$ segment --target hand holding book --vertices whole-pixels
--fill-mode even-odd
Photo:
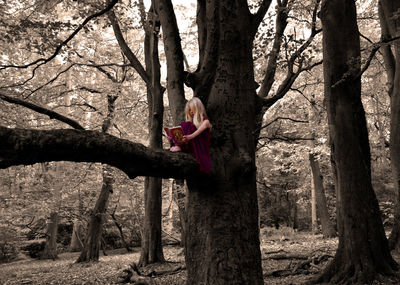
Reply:
[[[167,128],[165,127],[164,129],[167,135],[168,139],[168,140],[172,141],[175,145],[179,145],[183,143],[183,136],[184,136],[182,127],[180,126],[175,126],[177,127]]]

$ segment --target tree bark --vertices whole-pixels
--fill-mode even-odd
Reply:
[[[109,195],[112,193],[113,189],[112,190],[113,178],[111,172],[111,168],[108,166],[103,166],[103,182],[101,191],[99,197],[96,202],[96,204],[91,214],[90,219],[88,225],[87,234],[85,240],[83,249],[81,253],[76,262],[99,261],[99,256],[100,244],[102,232],[103,221],[107,207]]]
[[[148,85],[147,99],[149,106],[148,126],[150,138],[150,148],[156,150],[162,149],[162,133],[164,106],[163,99],[164,88],[160,85],[160,66],[158,54],[158,32],[160,28],[158,16],[155,12],[152,5],[150,9],[148,22],[145,28],[145,51],[146,71],[149,76],[151,81]],[[158,177],[146,177],[145,182],[145,190],[144,194],[145,208],[144,220],[141,243],[141,254],[138,266],[145,266],[148,264],[165,261],[162,246],[162,230],[161,226],[162,216],[162,179]]]
[[[71,236],[71,240],[69,248],[69,251],[74,252],[80,252],[83,248],[83,244],[81,238],[81,230],[82,226],[80,221],[78,220],[80,219],[75,219],[74,221],[72,234]]]
[[[310,165],[312,170],[313,180],[315,192],[316,199],[317,211],[321,223],[322,233],[324,237],[332,237],[336,236],[336,232],[330,220],[330,216],[328,211],[323,183],[322,176],[320,169],[319,164],[314,155],[310,152],[309,157]]]
[[[53,197],[54,201],[52,206],[52,212],[50,213],[49,222],[47,225],[46,236],[46,242],[45,247],[43,251],[40,255],[40,259],[56,259],[58,255],[57,252],[57,244],[58,226],[59,220],[58,211],[60,207],[61,201],[62,179],[59,175],[61,174],[60,169],[60,163],[57,163],[55,167],[55,175],[50,176],[49,169],[49,165],[42,164],[43,169],[43,173],[47,182],[54,186],[53,189]]]
[[[41,252],[40,257],[42,259],[56,259],[58,255],[57,252],[57,235],[59,218],[57,212],[52,212],[50,215],[49,222],[47,226],[46,235],[46,243],[43,252]]]
[[[207,3],[206,18],[218,20],[210,24],[213,30],[207,30],[207,34],[213,32],[217,40],[211,48],[217,48],[219,53],[205,52],[215,57],[208,59],[213,61],[205,64],[215,65],[215,74],[211,82],[207,80],[197,80],[211,86],[194,85],[194,89],[210,90],[206,108],[213,127],[212,131],[211,150],[213,179],[187,178],[188,190],[187,224],[186,233],[186,261],[188,273],[188,284],[263,284],[258,225],[258,208],[255,178],[256,174],[254,141],[256,96],[252,60],[252,38],[247,29],[250,25],[247,10],[247,4],[241,1],[212,1]]]
[[[132,250],[127,243],[124,235],[122,226],[119,224],[115,216],[115,212],[111,214],[112,220],[113,218],[114,223],[118,230],[120,234],[121,240],[123,245],[127,250],[127,252],[132,252]]]
[[[0,126],[0,168],[6,168],[12,165],[30,165],[38,162],[51,161],[100,162],[116,167],[123,171],[131,178],[150,175],[167,178],[183,178],[187,176],[196,176],[198,173],[198,166],[195,159],[190,155],[182,153],[172,153],[168,151],[160,150],[152,150],[140,144],[121,139],[111,135],[96,131],[64,129],[51,130],[12,129],[6,127]]]
[[[181,225],[181,245],[185,248],[187,218],[186,211],[186,206],[187,208],[186,201],[186,197],[187,197],[185,188],[184,180],[174,180],[172,183],[172,192],[173,198],[178,207],[180,223]]]
[[[357,23],[355,2],[351,0],[326,0],[322,2],[321,17],[323,28],[323,44],[325,95],[327,107],[332,156],[336,168],[338,200],[337,208],[339,212],[338,221],[339,244],[335,257],[316,281],[321,282],[352,284],[372,283],[377,276],[391,274],[397,269],[397,265],[391,256],[383,227],[377,199],[373,190],[371,182],[370,153],[366,123],[365,114],[361,101],[360,50],[359,33]]]
[[[394,224],[389,239],[389,245],[390,249],[400,250],[400,48],[398,42],[394,44],[392,49],[390,45],[383,47],[383,53],[387,72],[388,84],[388,92],[391,100],[390,103],[391,110],[390,123],[390,157],[392,173],[395,188],[396,202],[394,210]],[[388,39],[399,36],[400,32],[399,28],[400,24],[400,20],[394,15],[399,13],[400,5],[399,1],[389,0],[379,0],[379,12],[383,39]]]
[[[77,261],[77,262],[98,261],[99,257],[100,242],[102,234],[103,222],[107,210],[108,200],[110,195],[113,191],[113,183],[112,168],[107,165],[103,165],[102,170],[103,184],[96,204],[89,221],[87,231],[84,247]],[[113,120],[115,112],[115,102],[118,96],[107,95],[107,107],[108,111],[102,125],[102,130],[105,134],[109,129]],[[106,250],[103,245],[103,253]]]

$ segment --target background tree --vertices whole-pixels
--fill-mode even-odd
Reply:
[[[78,256],[77,262],[94,261],[98,261],[101,238],[103,230],[104,217],[106,213],[108,204],[109,197],[113,191],[113,176],[111,167],[104,165],[102,168],[102,178],[103,180],[101,190],[95,206],[90,215],[90,219],[88,223],[86,236],[84,246],[79,257]],[[107,96],[108,106],[108,111],[102,126],[102,132],[107,133],[107,132],[112,124],[115,113],[115,102],[119,95],[110,95]]]
[[[359,34],[356,17],[356,7],[353,1],[342,0],[322,1],[321,18],[323,26],[324,82],[331,142],[331,148],[336,175],[337,199],[337,212],[339,239],[339,244],[335,257],[321,276],[320,281],[336,283],[371,283],[378,274],[387,275],[392,274],[397,268],[396,262],[392,259],[383,227],[378,204],[371,182],[370,150],[364,110],[361,101],[361,82],[360,45]]]
[[[400,49],[398,45],[398,40],[393,44],[387,44],[381,47],[386,69],[388,94],[390,97],[390,108],[391,112],[390,121],[390,160],[395,191],[396,198],[395,215],[393,228],[389,238],[389,245],[391,249],[398,249],[400,240],[400,188],[400,124],[399,126],[400,118]],[[379,1],[379,13],[381,28],[381,40],[385,42],[400,37],[399,22],[400,3],[397,1]]]

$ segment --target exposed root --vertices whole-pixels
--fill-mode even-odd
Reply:
[[[144,268],[139,268],[135,263],[131,263],[129,268],[125,269],[120,277],[121,279],[120,283],[132,283],[138,285],[140,284],[145,285],[151,285],[156,283],[153,278],[158,276],[174,274],[186,269],[185,265],[179,265],[171,267],[172,266],[159,266],[161,265],[165,265],[165,263],[161,264],[162,263],[154,264],[150,265]]]
[[[385,274],[378,273],[372,266],[366,266],[366,264],[360,264],[356,266],[352,264],[338,265],[336,260],[334,259],[326,268],[323,273],[309,280],[306,284],[338,284],[342,285],[359,284],[399,284],[400,274],[394,270],[389,267],[385,270]]]

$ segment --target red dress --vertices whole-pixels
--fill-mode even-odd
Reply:
[[[183,151],[192,154],[196,159],[200,167],[200,171],[208,174],[211,170],[211,162],[209,150],[210,144],[210,129],[208,128],[205,130],[187,144],[182,145],[181,147]],[[191,122],[183,122],[180,124],[183,130],[184,135],[189,135],[197,130],[196,126]]]

